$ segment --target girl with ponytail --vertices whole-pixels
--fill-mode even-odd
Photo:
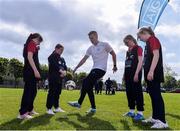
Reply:
[[[38,56],[39,46],[40,44],[43,40],[42,36],[38,33],[32,33],[34,34],[30,34],[26,41],[26,42],[24,45],[23,53],[24,61],[23,75],[24,85],[24,90],[21,102],[21,106],[19,112],[20,113],[18,116],[19,119],[29,119],[33,117],[31,115],[35,114],[39,114],[34,111],[33,103],[36,96],[37,90],[36,85],[38,80],[41,78],[40,73],[40,69]]]
[[[155,35],[153,31],[150,27],[144,27],[140,29],[137,35],[140,40],[146,42],[146,45],[144,53],[144,78],[147,84],[147,90],[151,98],[152,106],[152,111],[153,109],[152,115],[153,116],[148,119],[143,121],[143,122],[147,123],[151,123],[154,125],[150,128],[157,128],[155,129],[163,128],[167,128],[168,126],[165,119],[165,108],[163,99],[161,93],[161,88],[160,90],[161,85],[160,84],[165,81],[164,80],[163,63],[162,51],[161,44],[157,37]]]

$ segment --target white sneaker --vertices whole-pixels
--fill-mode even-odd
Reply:
[[[25,119],[32,119],[33,117],[27,114],[21,115],[19,114],[17,118],[22,120]]]
[[[166,123],[161,122],[163,121],[157,120],[155,124],[152,126],[150,127],[153,129],[161,129],[168,128],[168,124]]]
[[[86,112],[87,114],[94,113],[92,114],[96,113],[96,109],[92,108],[91,108],[87,111]]]
[[[143,120],[142,119],[142,123],[152,123],[153,124],[157,122],[157,120],[152,118],[152,117],[147,118],[149,119]]]
[[[47,114],[52,115],[54,115],[55,114],[52,109],[48,109],[47,112]]]
[[[33,110],[27,114],[32,115],[38,115],[40,113],[38,113]]]
[[[66,112],[64,110],[59,107],[55,109],[54,112],[57,112],[55,113],[60,112]]]

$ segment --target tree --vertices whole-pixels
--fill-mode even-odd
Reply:
[[[163,87],[168,89],[172,89],[177,87],[177,81],[175,77],[177,76],[177,73],[174,72],[171,67],[170,67],[166,65],[164,69],[165,75],[165,80],[163,84],[162,85]]]
[[[122,87],[124,90],[126,86],[125,85],[125,80],[123,80],[122,83]]]
[[[9,63],[9,69],[10,73],[14,76],[15,82],[15,86],[14,84],[15,88],[17,86],[17,82],[18,78],[22,78],[23,74],[23,63],[21,62],[17,59],[14,58],[10,60]]]
[[[72,69],[68,67],[67,70],[66,79],[65,77],[66,81],[71,80],[73,80],[73,70]]]
[[[178,75],[177,73],[172,70],[172,68],[166,65],[165,66],[164,70],[165,76],[168,75],[175,77]]]
[[[8,68],[9,60],[6,58],[4,58],[0,57],[0,81],[1,85],[3,82],[3,78],[6,74],[7,75]]]
[[[42,64],[40,65],[41,73],[41,77],[44,81],[48,76],[48,66],[46,64]]]
[[[66,78],[67,82],[68,80],[72,80],[73,79],[73,75],[72,72],[68,71],[67,70]]]
[[[147,87],[147,84],[145,80],[142,81],[142,86],[145,87]]]
[[[177,82],[177,88],[180,88],[180,78]]]
[[[116,80],[112,80],[112,84],[113,82],[112,87],[115,88],[116,88],[116,91],[118,86],[117,85],[117,81]]]
[[[73,73],[73,70],[72,69],[68,67],[67,70],[68,72]]]
[[[175,77],[174,77],[170,75],[165,75],[165,82],[163,84],[164,89],[165,88],[172,89],[176,87],[177,85],[176,86],[176,81]]]
[[[77,86],[77,87],[81,87],[82,85],[83,78],[84,79],[87,75],[87,73],[85,72],[81,72],[77,74],[76,72],[74,75],[74,79],[73,79],[75,82]]]

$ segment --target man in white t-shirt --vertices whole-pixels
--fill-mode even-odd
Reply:
[[[116,60],[116,55],[114,51],[110,45],[108,43],[104,42],[100,42],[98,39],[98,35],[96,31],[92,31],[88,33],[89,37],[89,38],[92,44],[87,50],[85,55],[76,67],[75,66],[74,72],[81,66],[84,64],[89,57],[90,56],[92,56],[93,62],[93,67],[91,71],[88,76],[84,79],[82,85],[81,94],[79,100],[74,102],[68,102],[68,104],[74,107],[80,108],[83,101],[86,95],[86,92],[88,95],[90,100],[91,106],[90,110],[87,111],[87,113],[95,113],[96,111],[95,99],[94,97],[93,88],[96,82],[105,75],[107,68],[107,64],[109,52],[112,56],[113,62],[113,73],[117,71]]]

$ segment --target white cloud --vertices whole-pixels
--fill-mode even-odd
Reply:
[[[170,5],[176,13],[180,12],[179,8],[180,10],[180,1],[178,0],[170,0],[169,5],[170,3]]]
[[[177,55],[174,53],[167,53],[165,54],[166,58],[170,59],[175,57]]]
[[[173,68],[179,68],[180,70],[180,62],[170,62],[166,64]]]
[[[22,55],[18,55],[21,54],[22,54],[23,46],[19,45],[15,45],[15,44],[11,42],[7,42],[3,45],[4,44],[0,44],[0,49],[1,49],[0,53],[0,57],[11,58],[16,58],[22,61],[23,63],[23,59]],[[2,43],[1,39],[0,42],[1,43]]]
[[[110,78],[119,81],[117,82],[122,82],[122,77],[124,73],[124,61],[120,61],[120,60],[117,61],[117,65],[118,71],[115,73],[113,73],[112,69],[113,65],[111,56],[110,55],[108,62],[108,66],[107,67],[108,69],[106,75],[104,76],[104,80],[108,79],[109,76]]]
[[[180,24],[175,25],[171,25],[163,24],[158,26],[157,26],[156,30],[157,34],[163,35],[170,38],[171,37],[178,37],[179,39],[180,35]]]
[[[114,0],[113,2],[108,0],[103,0],[101,4],[101,7],[102,15],[97,18],[103,22],[110,23],[111,26],[110,27],[114,32],[118,32],[120,30],[118,29],[124,28],[128,25],[129,26],[133,25],[133,26],[137,24],[138,18],[138,13],[135,8],[137,1],[133,0]],[[126,23],[123,22],[126,21]]]
[[[0,31],[3,30],[13,31],[22,35],[23,36],[28,36],[26,35],[30,33],[30,32],[27,28],[23,23],[19,23],[15,24],[2,22],[0,19],[0,23],[1,27],[0,25]]]
[[[125,53],[128,49],[126,46],[122,45],[118,48],[119,52]]]
[[[120,83],[124,70],[124,63],[125,53],[127,49],[124,45],[122,41],[123,37],[127,34],[136,34],[137,25],[140,7],[142,0],[112,0],[114,1],[106,0],[63,0],[35,1],[27,0],[28,4],[20,0],[15,3],[3,1],[3,5],[0,9],[0,32],[0,56],[9,57],[7,58],[16,57],[22,59],[22,50],[23,44],[27,38],[30,32],[38,32],[43,35],[44,41],[41,46],[40,55],[40,63],[47,63],[47,58],[53,50],[55,45],[58,43],[63,43],[65,47],[64,56],[69,67],[74,68],[83,56],[86,50],[91,44],[88,39],[87,35],[88,31],[92,30],[97,30],[99,34],[100,40],[109,42],[112,46],[117,54],[119,71],[115,74],[112,73],[112,59],[113,58],[109,57],[108,64],[108,70],[105,79],[109,76],[116,80]],[[171,25],[163,24],[158,26],[156,30],[158,34],[171,38],[172,37],[180,38],[180,24]],[[92,62],[91,58],[77,71],[84,71],[89,72],[92,66]],[[170,3],[174,11],[179,12],[180,2],[179,0],[171,0]],[[174,52],[166,54],[167,59],[174,58]],[[167,48],[169,52],[168,47],[163,44],[163,50],[165,53]],[[173,66],[173,63],[171,63],[172,66],[179,71],[179,65]],[[11,46],[10,53],[6,51]],[[19,37],[13,37],[16,33]],[[18,41],[15,39],[23,37]],[[10,41],[4,41],[5,38]],[[17,42],[22,43],[18,45]]]
[[[167,49],[164,45],[160,45],[162,46],[162,51],[165,52],[167,51]]]
[[[177,79],[180,79],[180,62],[178,61],[176,62],[169,62],[166,64],[167,66],[172,68],[172,70],[176,72],[178,76],[177,75]]]
[[[119,32],[119,29],[124,28],[126,28],[127,25],[130,26],[134,25],[133,26],[137,25],[138,17],[138,11],[135,4],[140,3],[140,0],[112,0],[114,1],[106,0],[96,0],[98,1],[92,0],[76,0],[76,2],[72,0],[65,1],[61,0],[51,0],[52,4],[57,8],[60,8],[62,4],[61,5],[62,1],[67,3],[65,4],[74,3],[74,9],[75,7],[77,12],[78,11],[87,15],[87,11],[90,16],[97,12],[98,12],[98,14],[96,18],[98,20],[103,24],[107,23],[110,26],[106,28],[108,28],[112,30],[114,32]],[[124,23],[125,22],[127,23]]]

